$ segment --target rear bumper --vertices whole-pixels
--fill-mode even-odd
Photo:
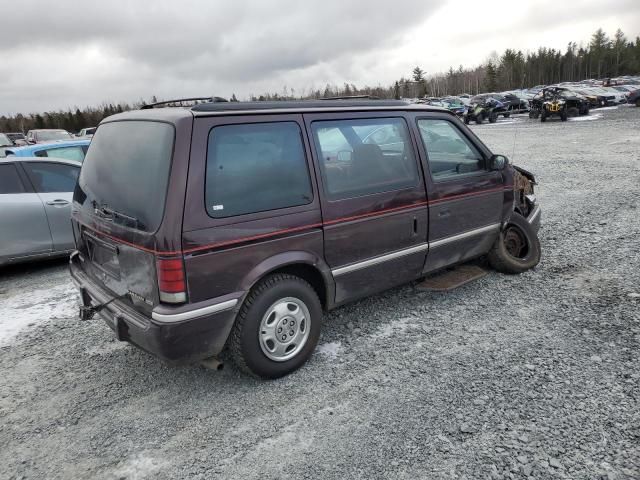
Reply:
[[[128,342],[168,362],[175,363],[190,363],[219,354],[222,350],[233,325],[237,310],[238,300],[227,299],[221,302],[189,309],[189,307],[172,308],[166,307],[156,308],[151,318],[142,314],[117,299],[105,307],[99,314],[114,332],[119,340]],[[95,306],[111,300],[112,295],[86,275],[78,265],[78,252],[73,253],[70,260],[70,272],[73,280],[80,290],[81,303],[85,306]]]

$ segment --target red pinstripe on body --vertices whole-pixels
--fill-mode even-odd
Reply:
[[[429,201],[417,202],[397,207],[378,210],[374,212],[346,217],[297,227],[293,227],[265,233],[194,247],[177,251],[161,251],[135,244],[113,236],[96,229],[82,222],[79,222],[86,228],[94,232],[104,236],[114,241],[160,256],[178,256],[221,247],[297,232],[315,228],[349,222],[355,220],[379,216],[389,213],[398,211],[407,210],[422,206],[435,205],[449,201],[501,191],[508,191],[512,190],[512,186],[502,186],[500,187],[462,194],[451,195],[446,197]]]

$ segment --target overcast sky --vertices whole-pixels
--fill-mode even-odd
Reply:
[[[109,102],[134,101],[154,95],[164,98],[210,95],[245,97],[267,91],[282,92],[284,85],[298,92],[323,87],[326,83],[366,85],[386,85],[420,65],[428,74],[447,70],[450,66],[482,64],[493,51],[501,52],[506,48],[530,50],[543,46],[565,49],[569,41],[588,43],[589,37],[600,26],[611,36],[619,26],[631,39],[640,34],[640,0],[382,0],[111,0],[102,2],[61,0],[21,0],[0,26],[0,114],[34,112]]]

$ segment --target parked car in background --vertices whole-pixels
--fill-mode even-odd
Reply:
[[[636,107],[640,107],[640,90],[634,90],[636,91],[632,92],[628,98],[628,102],[632,104],[635,104]]]
[[[589,104],[589,108],[596,108],[606,106],[607,100],[605,96],[598,94],[583,87],[577,86],[568,86],[567,88],[571,91],[577,94],[582,96]]]
[[[611,87],[625,94],[631,93],[632,92],[638,89],[638,86],[632,85],[615,85]]]
[[[582,90],[578,92],[582,94],[583,90],[585,95],[589,94],[597,96],[599,107],[603,107],[617,105],[618,101],[616,100],[617,96],[620,92],[613,93],[608,91],[601,87],[597,87],[587,87]]]
[[[442,99],[442,101],[446,108],[454,113],[458,116],[463,116],[466,110],[466,106],[459,97],[446,97]]]
[[[614,100],[615,104],[621,104],[626,103],[627,99],[627,92],[620,91],[612,86],[607,86],[609,87],[601,87],[602,90],[609,93],[609,94],[614,96]]]
[[[149,108],[105,118],[93,139],[73,197],[72,222],[78,249],[70,257],[71,276],[81,292],[81,319],[88,320],[97,312],[118,337],[172,362],[196,362],[219,354],[226,344],[240,369],[262,378],[281,377],[301,366],[312,355],[320,335],[324,311],[486,254],[495,270],[517,274],[533,268],[540,260],[539,226],[542,213],[534,195],[534,175],[509,164],[504,156],[493,154],[454,114],[443,109],[398,101],[366,100],[327,100],[323,101],[202,103],[189,108]]]
[[[28,143],[24,134],[16,132],[17,133],[6,133],[6,134],[16,147],[17,146],[23,146],[28,144]]]
[[[468,105],[469,105],[472,95],[471,95],[467,93],[464,93],[457,96],[463,104]]]
[[[55,256],[67,255],[73,248],[74,242],[70,221],[72,196],[79,173],[81,164],[75,161],[40,158],[7,157],[0,160],[0,265]]]
[[[6,150],[13,147],[13,143],[9,137],[6,134],[0,133],[0,157],[5,157],[6,155]]]
[[[32,144],[44,143],[49,142],[63,140],[69,140],[74,138],[68,131],[60,129],[36,129],[34,130],[29,130],[26,137],[27,143]]]
[[[97,127],[92,127],[88,128],[84,128],[80,130],[76,136],[76,137],[81,138],[91,138],[95,132],[96,128]]]
[[[512,92],[505,92],[499,95],[503,98],[508,102],[508,111],[512,113],[518,113],[527,112],[529,109],[529,104],[528,99],[524,98],[517,94]]]
[[[84,160],[90,141],[89,139],[78,140],[62,141],[52,143],[38,144],[19,147],[13,147],[5,151],[7,156],[12,155],[18,157],[51,157],[79,161],[81,164]]]

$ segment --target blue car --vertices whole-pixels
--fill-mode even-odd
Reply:
[[[6,157],[12,155],[19,157],[50,157],[83,162],[90,142],[89,139],[78,140],[62,141],[52,143],[28,145],[28,146],[9,148],[5,150]]]

